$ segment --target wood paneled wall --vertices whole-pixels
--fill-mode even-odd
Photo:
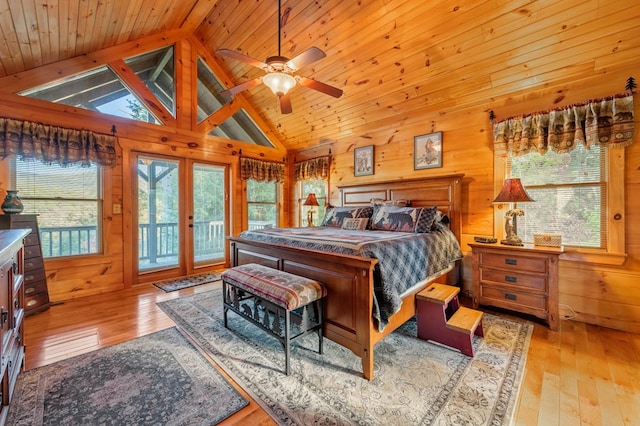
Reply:
[[[430,112],[427,105],[423,115],[409,118],[403,123],[375,126],[370,129],[368,138],[347,138],[292,153],[299,160],[332,153],[330,184],[331,201],[335,204],[340,203],[336,185],[366,180],[387,180],[464,173],[462,236],[462,247],[464,254],[464,290],[471,291],[471,270],[470,249],[467,244],[476,235],[493,236],[495,225],[493,208],[491,203],[495,196],[493,138],[492,126],[487,112],[492,109],[498,119],[510,116],[534,112],[623,92],[627,78],[638,70],[620,69],[605,79],[595,75],[585,75],[583,79],[548,87],[541,93],[524,93],[487,99],[484,109]],[[635,105],[636,135],[633,144],[625,149],[625,211],[627,228],[625,234],[627,259],[622,266],[615,266],[569,261],[560,261],[560,317],[576,316],[576,320],[623,330],[640,333],[640,216],[640,198],[634,195],[640,191],[640,102],[636,94]],[[443,168],[414,171],[413,164],[413,137],[434,131],[443,131]],[[353,177],[353,149],[374,144],[375,176]],[[568,94],[558,106],[555,102],[558,93]]]
[[[289,162],[331,153],[330,199],[334,203],[339,203],[336,185],[366,180],[381,181],[458,173],[464,173],[462,244],[464,252],[464,289],[469,290],[471,277],[468,242],[476,235],[493,235],[495,223],[491,202],[495,196],[493,138],[487,111],[493,110],[498,118],[556,107],[560,96],[563,105],[622,92],[627,78],[637,70],[628,65],[609,71],[606,79],[585,69],[570,79],[558,81],[532,93],[523,90],[465,103],[473,106],[434,111],[426,103],[423,109],[399,122],[377,119],[366,124],[366,137],[345,137],[302,150],[288,152],[283,148],[270,149],[205,136],[196,126],[192,115],[192,92],[189,87],[177,88],[185,99],[178,99],[179,115],[171,127],[145,124],[25,98],[5,93],[0,94],[0,113],[5,116],[75,127],[81,122],[84,128],[104,132],[116,123],[120,144],[119,161],[116,167],[106,172],[105,181],[110,191],[105,202],[105,251],[103,255],[62,261],[48,260],[46,264],[51,301],[59,301],[119,289],[134,282],[127,253],[131,253],[131,226],[131,211],[125,208],[122,215],[110,214],[113,203],[127,205],[126,200],[136,196],[127,184],[128,174],[126,159],[131,151],[153,152],[182,157],[226,162],[232,166],[231,210],[234,236],[242,230],[243,185],[237,177],[238,150],[268,159],[278,160],[286,156]],[[640,143],[637,130],[635,143],[626,149],[625,165],[626,260],[621,267],[562,261],[560,267],[560,293],[561,313],[576,312],[577,320],[640,333],[640,227],[640,198],[632,196],[640,189]],[[443,131],[443,168],[416,171],[413,168],[413,137],[433,131]],[[374,144],[375,176],[353,177],[353,149]],[[193,66],[193,52],[202,47],[189,35],[180,41],[178,52],[183,52],[181,85],[195,84],[189,67]],[[293,181],[284,185],[283,226],[294,224],[296,200]],[[8,173],[5,160],[0,170],[0,189],[7,189]],[[636,124],[640,114],[636,98]],[[37,73],[31,72],[27,76],[37,78]]]

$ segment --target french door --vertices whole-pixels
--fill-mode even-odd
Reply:
[[[203,268],[225,262],[225,236],[228,232],[228,166],[185,159],[138,153],[136,157],[135,183],[133,188],[138,192],[133,217],[137,224],[134,228],[137,233],[137,269],[139,280],[141,275],[163,278],[192,274]]]

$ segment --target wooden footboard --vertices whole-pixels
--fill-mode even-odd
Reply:
[[[431,281],[414,286],[412,292],[404,296],[401,309],[391,317],[383,332],[379,332],[372,317],[374,289],[373,274],[377,259],[316,251],[230,237],[231,266],[252,263],[257,263],[322,282],[327,287],[328,295],[325,302],[326,313],[325,318],[324,336],[349,349],[362,359],[362,370],[365,378],[371,380],[374,376],[374,345],[416,314],[415,295],[438,277],[431,277]],[[389,182],[365,183],[339,186],[342,206],[367,206],[372,198],[387,200],[410,200],[413,207],[435,206],[449,217],[451,229],[460,240],[462,174],[419,179]],[[457,283],[460,275],[459,264],[450,271],[448,283]]]
[[[373,347],[380,337],[376,338],[377,331],[373,326],[372,316],[373,302],[373,272],[377,259],[308,250],[235,238],[230,238],[231,260],[232,266],[250,263],[256,263],[322,282],[327,288],[328,295],[325,304],[325,319],[324,336],[333,341],[349,349],[362,359],[363,376],[371,381],[373,377]]]

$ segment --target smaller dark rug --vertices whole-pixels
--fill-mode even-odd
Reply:
[[[221,275],[218,273],[212,272],[210,273],[205,273],[187,276],[165,280],[153,283],[153,285],[159,288],[165,292],[170,292],[175,291],[208,283],[217,281],[221,279]]]
[[[208,425],[216,424],[248,405],[248,401],[200,354],[175,327],[116,345],[24,372],[19,376],[9,412],[8,425]]]

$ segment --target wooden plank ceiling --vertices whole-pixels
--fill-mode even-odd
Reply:
[[[328,56],[304,68],[297,73],[343,89],[345,94],[338,99],[298,85],[291,92],[293,114],[280,114],[275,95],[262,85],[242,92],[263,118],[282,134],[288,148],[301,149],[325,142],[357,137],[371,137],[372,129],[388,129],[435,113],[486,108],[492,98],[542,90],[550,82],[570,82],[586,74],[606,73],[603,64],[630,63],[640,57],[640,11],[635,0],[541,1],[493,0],[424,1],[406,0],[282,0],[281,55],[292,58],[312,46],[321,48]],[[278,53],[278,0],[176,0],[168,1],[146,0],[0,0],[0,77],[13,74],[163,32],[182,28],[192,33],[211,53],[220,48],[231,49],[262,61]],[[221,66],[236,84],[261,76],[264,72],[245,63],[216,55]]]

